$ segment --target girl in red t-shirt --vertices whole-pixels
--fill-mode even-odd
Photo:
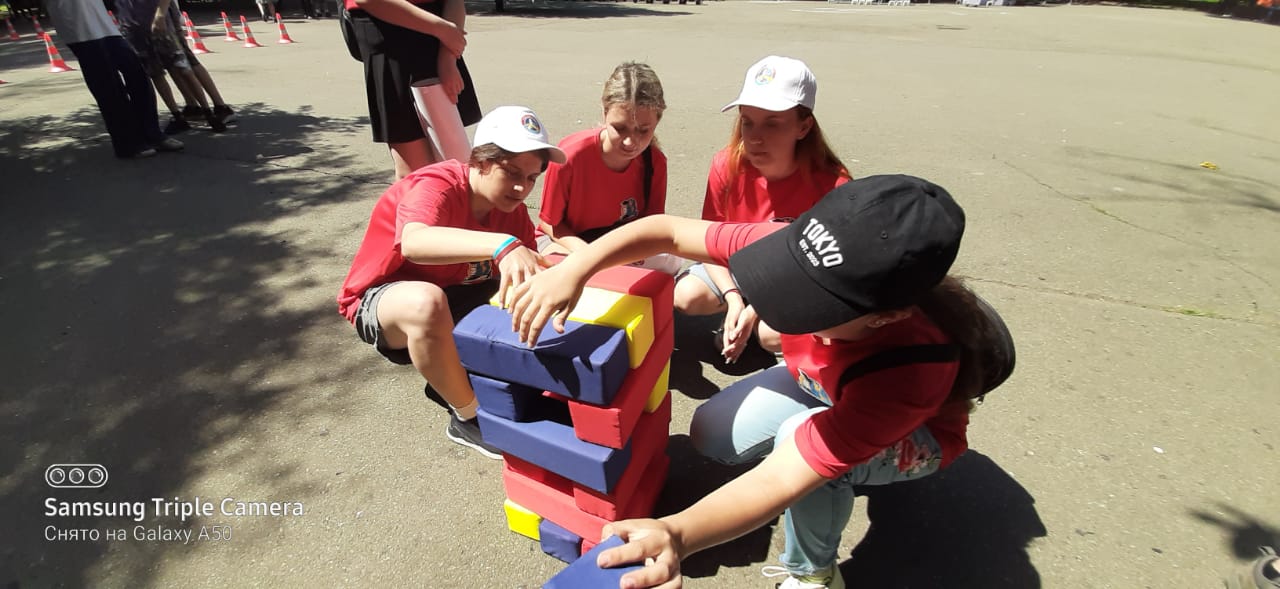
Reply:
[[[655,133],[666,106],[661,83],[655,72],[645,63],[627,62],[616,67],[605,83],[602,98],[604,123],[602,127],[583,130],[568,136],[559,143],[566,156],[566,163],[550,165],[544,183],[538,227],[538,246],[541,253],[572,253],[609,230],[639,218],[664,212],[667,187],[667,158],[656,142]],[[643,262],[642,266],[674,274],[680,267],[680,258],[662,255]]]
[[[803,61],[770,55],[748,69],[740,96],[722,110],[737,107],[738,112],[728,145],[714,157],[709,174],[702,216],[705,220],[736,222],[791,222],[833,188],[849,180],[848,170],[826,142],[813,112],[817,90],[816,79]],[[780,351],[778,333],[759,321],[753,307],[744,299],[726,267],[713,264],[696,264],[678,281],[674,297],[676,309],[691,316],[725,312],[721,341],[725,361],[734,362],[744,349],[751,333],[757,332],[761,345],[772,352]]]
[[[988,381],[978,354],[986,349],[984,315],[973,292],[946,275],[958,251],[964,227],[964,213],[943,188],[911,176],[871,176],[839,186],[791,223],[722,223],[656,215],[621,228],[515,289],[510,307],[522,341],[532,345],[549,319],[559,332],[589,276],[600,269],[664,251],[705,262],[729,266],[762,318],[781,333],[785,365],[757,373],[726,388],[696,409],[689,437],[701,454],[736,465],[764,458],[758,465],[681,512],[661,518],[615,522],[603,532],[620,536],[628,544],[600,553],[597,563],[604,567],[636,562],[648,565],[622,576],[621,587],[650,587],[679,578],[680,560],[692,553],[736,538],[774,519],[785,509],[786,545],[780,557],[783,567],[766,567],[766,575],[789,577],[779,586],[788,589],[844,588],[836,562],[841,536],[851,515],[856,486],[885,485],[926,476],[948,465],[965,451],[970,400]],[[906,361],[885,361],[909,351],[914,355]]]

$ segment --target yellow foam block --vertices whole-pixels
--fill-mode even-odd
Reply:
[[[628,346],[629,366],[634,369],[642,363],[655,337],[652,303],[650,298],[610,291],[592,287],[586,287],[576,306],[570,314],[569,319],[582,323],[606,326],[625,330]],[[489,300],[491,305],[497,305],[496,295]]]
[[[537,541],[540,541],[539,527],[542,517],[508,499],[503,502],[509,530]]]
[[[653,413],[662,403],[669,392],[668,390],[670,370],[670,361],[668,361],[652,390],[646,404],[645,413]]]

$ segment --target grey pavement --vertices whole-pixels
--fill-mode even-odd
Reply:
[[[718,109],[734,98],[746,67],[769,52],[805,59],[820,79],[817,119],[855,175],[906,171],[945,185],[967,209],[970,227],[955,269],[1004,313],[1019,343],[1018,371],[972,416],[971,452],[943,473],[916,483],[876,489],[858,504],[840,549],[845,578],[858,587],[1211,587],[1261,545],[1280,543],[1280,403],[1280,116],[1280,28],[1184,11],[1087,6],[964,9],[952,4],[893,7],[801,2],[714,2],[702,6],[548,1],[513,2],[502,16],[474,4],[466,53],[484,108],[513,103],[533,106],[556,138],[598,122],[600,83],[621,60],[647,60],[664,81],[669,106],[658,133],[671,161],[669,212],[698,215],[708,162],[727,137],[732,117]],[[0,45],[0,236],[0,523],[0,583],[7,587],[295,587],[302,586],[537,587],[563,566],[505,527],[500,466],[444,439],[445,412],[423,398],[421,377],[372,354],[337,314],[334,297],[391,167],[384,150],[370,143],[360,66],[346,55],[334,21],[287,21],[294,45],[277,45],[275,28],[250,21],[262,50],[224,42],[214,14],[193,13],[213,54],[201,57],[242,119],[227,134],[187,133],[185,153],[140,161],[116,161],[78,73],[48,74],[43,48],[20,22],[24,40]],[[715,364],[691,347],[676,355],[671,475],[658,509],[679,509],[736,473],[695,458],[684,435],[697,401],[743,372]],[[123,502],[199,498],[303,503],[303,515],[162,517],[60,517],[46,515],[45,500]],[[782,531],[775,525],[685,561],[688,587],[772,587],[757,571],[777,557]],[[42,478],[53,463],[101,463],[111,472],[101,490],[52,490]],[[135,525],[151,531],[227,526],[231,540],[192,542],[133,539]],[[97,541],[47,541],[48,528],[96,530]]]

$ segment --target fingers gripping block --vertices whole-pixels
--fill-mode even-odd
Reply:
[[[606,569],[600,568],[596,562],[598,554],[605,550],[624,545],[623,541],[614,535],[594,547],[543,585],[543,589],[572,589],[618,587],[622,576],[631,571],[640,569],[642,565],[636,564]]]
[[[587,286],[567,319],[572,321],[621,329],[626,334],[630,367],[635,368],[641,365],[649,350],[659,329],[663,328],[666,324],[655,323],[654,317],[653,302],[650,298]],[[497,295],[489,301],[491,305],[496,305]]]
[[[570,321],[566,323],[566,333],[558,334],[549,324],[542,330],[538,345],[531,349],[519,341],[516,333],[511,330],[511,314],[497,307],[481,305],[459,321],[453,333],[458,353],[464,367],[469,371],[502,381],[513,382],[601,405],[610,405],[630,367],[624,333],[619,329]]]

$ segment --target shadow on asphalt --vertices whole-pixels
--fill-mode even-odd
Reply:
[[[753,338],[737,361],[732,364],[725,363],[715,344],[718,335],[714,332],[722,326],[724,314],[701,316],[691,316],[676,312],[674,317],[675,347],[671,360],[670,379],[670,388],[679,391],[688,397],[704,401],[720,391],[720,386],[703,375],[704,366],[727,376],[742,377],[775,365],[777,360],[773,353],[763,350]]]
[[[1200,510],[1191,510],[1191,515],[1200,521],[1217,526],[1227,535],[1227,541],[1233,555],[1242,561],[1250,561],[1260,556],[1259,547],[1280,547],[1280,530],[1270,526],[1260,519],[1229,505],[1219,502],[1215,506],[1216,513]]]
[[[8,541],[0,543],[0,586],[94,586],[107,576],[138,587],[151,585],[165,562],[195,550],[178,542],[47,541],[48,526],[70,529],[192,528],[192,520],[155,516],[150,505],[144,522],[117,516],[49,517],[45,500],[128,502],[200,494],[215,502],[228,495],[247,500],[295,501],[316,497],[334,474],[303,472],[289,450],[259,443],[284,412],[299,429],[311,418],[341,415],[348,406],[341,395],[297,395],[354,368],[305,348],[309,330],[331,331],[335,322],[333,285],[317,284],[305,269],[309,261],[350,255],[336,243],[300,244],[277,221],[354,198],[369,199],[368,188],[340,175],[299,174],[297,168],[324,170],[348,166],[350,157],[340,150],[317,149],[321,133],[363,132],[363,120],[319,117],[246,103],[239,123],[223,136],[197,130],[183,135],[188,152],[132,161],[115,160],[96,109],[89,105],[65,117],[8,118],[0,129],[0,315],[6,336],[0,346],[0,374],[5,375],[0,427],[6,434],[0,455],[0,519],[9,523]],[[53,490],[45,483],[45,468],[54,463],[92,463],[106,466],[110,482],[101,489]],[[250,488],[216,481],[229,463],[245,473]],[[270,165],[272,158],[293,157],[290,167]]]
[[[971,449],[944,470],[923,479],[879,487],[864,487],[870,528],[840,569],[849,586],[909,588],[990,589],[1035,589],[1042,584],[1026,550],[1033,540],[1048,534],[1036,510],[1034,497],[989,457]]]

